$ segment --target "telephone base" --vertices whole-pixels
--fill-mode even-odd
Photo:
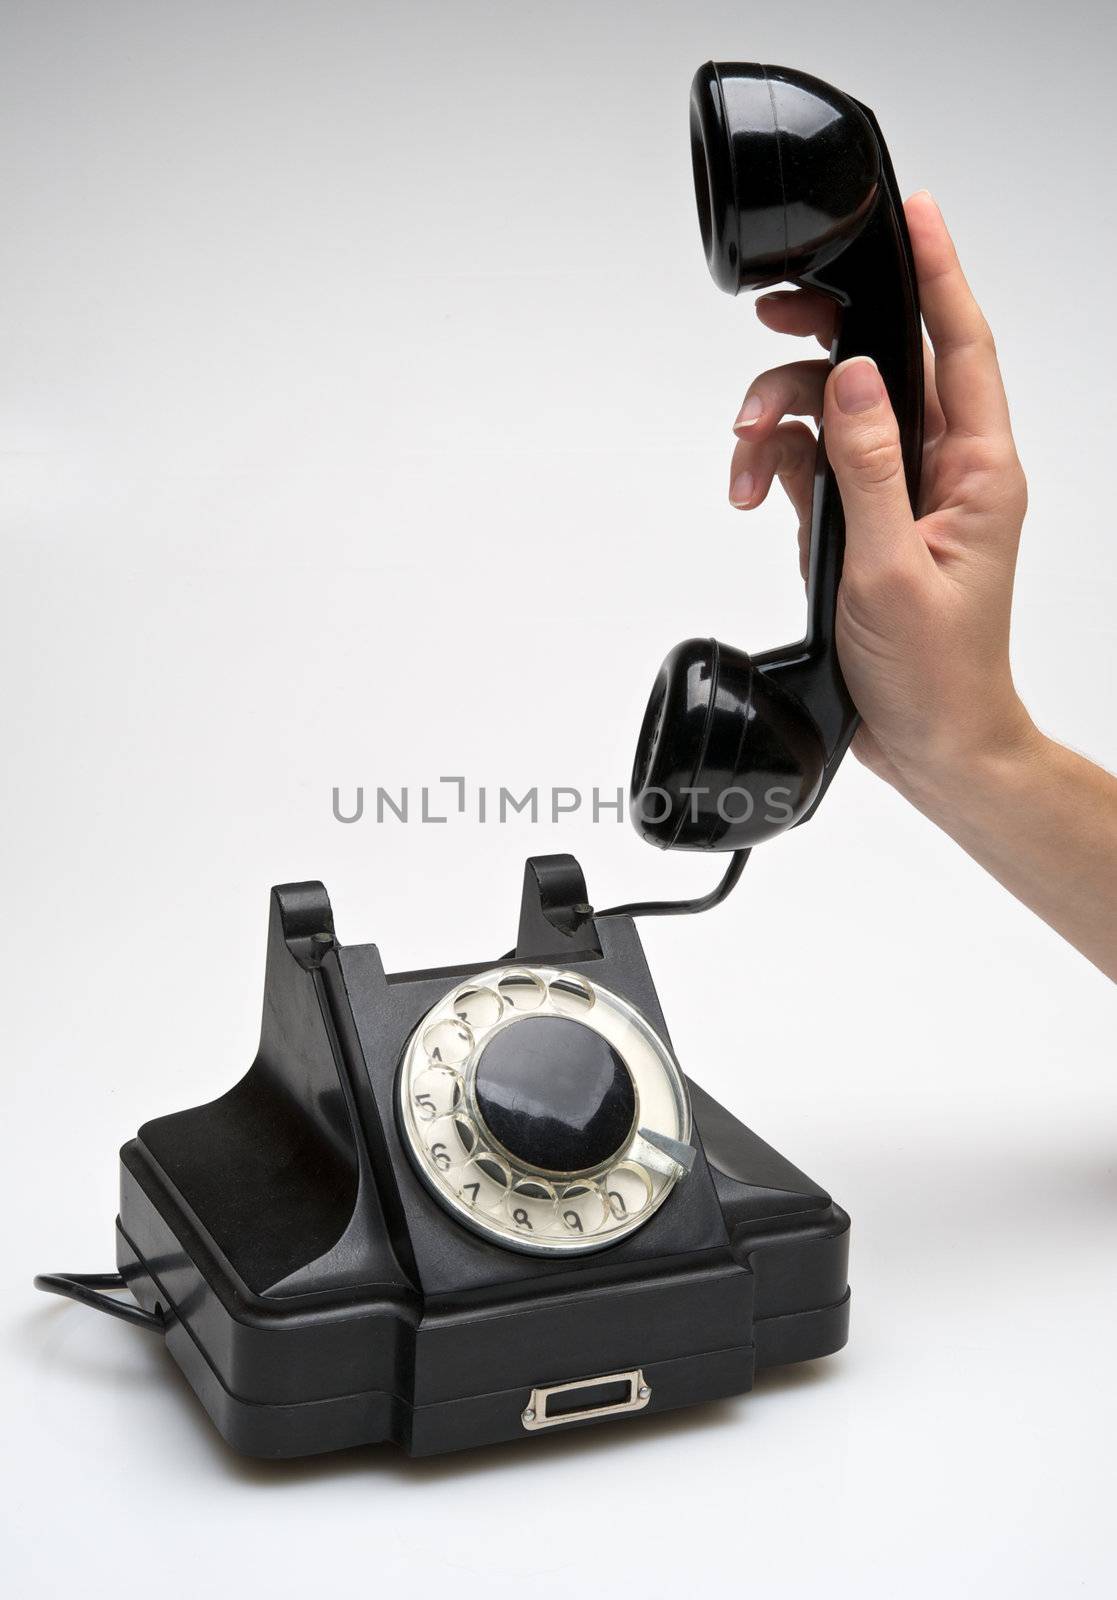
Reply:
[[[827,1356],[846,1343],[848,1217],[825,1193],[691,1082],[693,1164],[653,1215],[617,1242],[576,1255],[523,1253],[463,1227],[421,1180],[405,1147],[395,1096],[403,1051],[429,1009],[486,965],[386,975],[375,946],[341,946],[321,884],[273,889],[260,1054],[244,1079],[216,1102],[151,1121],[121,1150],[121,1202],[117,1230],[118,1267],[140,1305],[163,1316],[167,1346],[223,1437],[242,1453],[279,1459],[388,1440],[418,1456],[604,1424],[636,1426],[641,1416],[746,1392],[759,1368]],[[515,962],[556,969],[622,998],[664,1042],[668,1036],[635,927],[626,916],[595,918],[574,858],[554,855],[527,862]]]

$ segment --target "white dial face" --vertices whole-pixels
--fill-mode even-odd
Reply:
[[[399,1113],[406,1144],[424,1183],[460,1221],[509,1248],[553,1255],[591,1251],[614,1243],[647,1221],[689,1169],[694,1155],[686,1084],[666,1045],[631,1005],[581,974],[550,968],[506,964],[458,984],[420,1020],[405,1050],[398,1083]]]

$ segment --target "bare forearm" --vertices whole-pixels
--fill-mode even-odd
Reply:
[[[1117,778],[1034,730],[1010,750],[969,762],[956,771],[908,792],[908,798],[1010,891],[1112,979],[1117,982]]]

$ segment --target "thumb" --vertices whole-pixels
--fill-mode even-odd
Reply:
[[[838,364],[828,378],[824,400],[824,433],[827,455],[839,487],[846,520],[847,562],[856,567],[873,566],[909,553],[916,542],[914,520],[907,492],[898,426],[883,380],[873,360],[861,355]]]

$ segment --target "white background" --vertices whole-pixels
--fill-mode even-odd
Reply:
[[[708,632],[755,649],[795,635],[802,612],[789,512],[777,501],[746,520],[725,504],[732,421],[749,377],[782,348],[708,281],[699,250],[685,133],[688,79],[706,57],[767,59],[819,72],[877,109],[903,184],[936,192],[998,336],[1032,499],[1019,577],[1015,655],[1020,687],[1043,727],[1113,765],[1112,261],[1113,11],[1097,4],[563,4],[61,3],[8,0],[2,9],[4,618],[5,1263],[3,1507],[11,1594],[413,1593],[484,1597],[766,1592],[787,1596],[1112,1593],[1117,1096],[1111,987],[890,792],[850,761],[812,826],[758,853],[733,901],[709,919],[646,926],[646,945],[682,1065],[836,1195],[853,1215],[853,1337],[841,1356],[763,1379],[751,1396],[713,1408],[419,1465],[386,1447],[282,1466],[242,1462],[225,1449],[157,1342],[30,1290],[34,1270],[111,1268],[117,1148],[148,1117],[217,1096],[246,1069],[256,1046],[268,886],[310,876],[327,881],[343,941],[377,941],[390,969],[487,958],[512,942],[525,854],[574,850],[596,901],[705,890],[712,863],[658,856],[616,822],[339,826],[329,798],[465,774],[473,785],[620,785],[657,661],[679,637]]]

